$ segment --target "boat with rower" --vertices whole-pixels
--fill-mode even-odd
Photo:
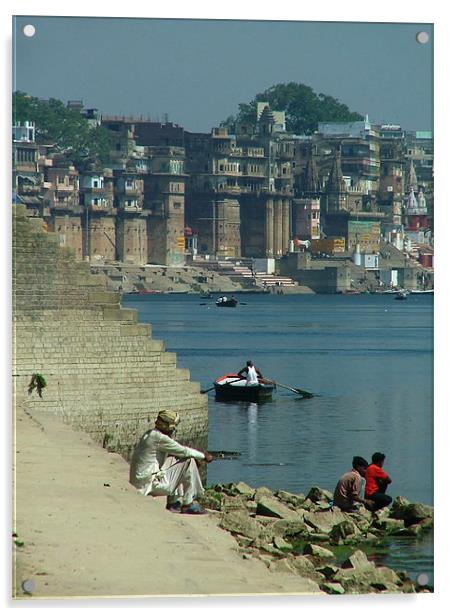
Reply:
[[[230,297],[224,296],[216,300],[216,306],[221,307],[236,307],[238,303],[238,300],[233,296]]]
[[[240,378],[237,374],[231,373],[222,376],[215,380],[214,385],[216,398],[219,400],[232,400],[239,401],[260,402],[271,399],[276,386],[274,383],[260,378],[257,384],[247,384],[246,378]]]

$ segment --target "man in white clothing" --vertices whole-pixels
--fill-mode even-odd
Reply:
[[[259,383],[258,378],[263,378],[261,373],[258,368],[256,368],[251,360],[248,360],[245,367],[240,370],[237,374],[239,377],[246,378],[246,385],[254,385]]]
[[[195,499],[203,495],[204,490],[195,460],[203,460],[208,463],[213,460],[213,456],[208,452],[204,452],[179,444],[172,436],[180,419],[177,411],[165,410],[159,413],[156,420],[154,429],[148,430],[141,438],[133,453],[130,469],[130,482],[144,495],[160,496],[167,495],[167,509],[171,511],[190,514],[201,514],[206,512]]]

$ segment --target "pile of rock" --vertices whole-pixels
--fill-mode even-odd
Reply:
[[[282,490],[274,492],[265,487],[255,489],[242,482],[232,484],[218,484],[206,490],[203,500],[203,505],[218,515],[220,526],[231,533],[237,540],[244,558],[256,557],[265,562],[270,569],[295,573],[312,581],[312,592],[323,591],[330,594],[386,592],[414,592],[425,591],[426,587],[420,587],[404,572],[397,572],[387,567],[376,566],[357,546],[373,545],[388,536],[416,536],[433,527],[433,508],[424,504],[412,503],[401,497],[396,498],[391,507],[372,513],[362,507],[355,513],[345,513],[332,505],[333,495],[328,491],[314,486],[307,495],[290,493]],[[344,545],[353,546],[351,555],[339,564],[333,549]]]

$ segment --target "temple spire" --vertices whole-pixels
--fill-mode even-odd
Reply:
[[[304,172],[302,180],[302,192],[308,194],[315,195],[319,192],[320,188],[319,174],[316,162],[313,154],[313,150],[311,147],[310,153]]]
[[[407,179],[406,188],[407,192],[411,191],[412,188],[416,192],[418,188],[418,182],[414,165],[413,160],[411,160]]]

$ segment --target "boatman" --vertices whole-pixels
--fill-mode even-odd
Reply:
[[[369,463],[363,458],[359,456],[354,456],[352,463],[352,469],[344,474],[339,480],[336,486],[334,494],[334,506],[339,507],[342,511],[349,512],[357,511],[356,503],[361,503],[367,507],[371,505],[371,501],[368,501],[360,497],[362,478],[364,478]]]
[[[376,511],[388,505],[392,502],[392,498],[385,493],[387,487],[392,481],[388,474],[382,469],[386,455],[380,452],[375,452],[372,456],[372,462],[367,469],[365,476],[366,481],[365,492],[365,498],[372,502],[372,506],[369,508],[373,511]]]
[[[246,385],[254,385],[259,383],[258,378],[264,378],[258,368],[256,368],[251,360],[248,360],[245,367],[240,370],[236,375],[242,378],[246,378]]]
[[[208,463],[215,459],[208,451],[204,452],[182,445],[172,438],[180,419],[179,415],[176,411],[164,410],[159,412],[153,429],[147,431],[141,438],[133,453],[130,469],[130,481],[143,495],[160,496],[167,496],[166,510],[187,514],[203,514],[208,512],[195,500],[203,495],[204,491],[196,462],[202,460]]]

